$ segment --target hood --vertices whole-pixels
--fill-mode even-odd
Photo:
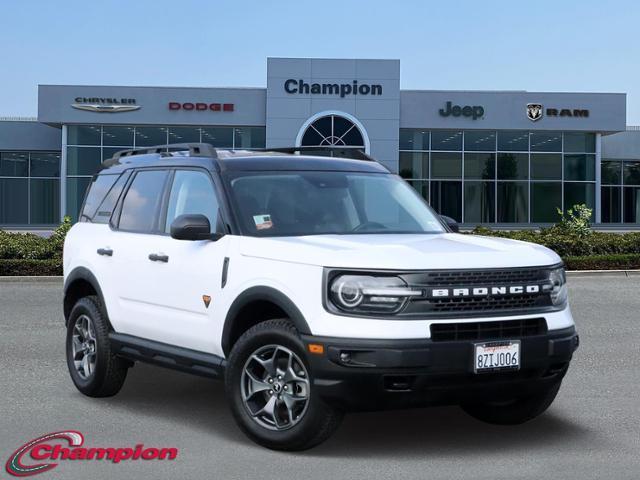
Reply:
[[[540,245],[508,239],[449,233],[441,234],[325,235],[294,237],[240,237],[240,253],[244,255],[289,262],[329,267],[367,269],[418,270],[429,269],[496,268],[503,268],[553,265],[561,262],[560,257],[552,251]]]

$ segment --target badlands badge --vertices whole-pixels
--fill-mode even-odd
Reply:
[[[530,103],[528,104],[527,105],[527,117],[532,121],[536,121],[543,117],[543,108],[542,104],[534,103]]]

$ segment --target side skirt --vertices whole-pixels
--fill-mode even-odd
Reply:
[[[109,336],[112,348],[118,356],[134,361],[139,361],[210,378],[223,379],[226,362],[222,357],[215,355],[150,340],[130,335],[111,332]]]

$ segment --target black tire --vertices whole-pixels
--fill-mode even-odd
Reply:
[[[503,425],[516,425],[521,424],[533,419],[546,411],[553,402],[558,392],[561,385],[561,380],[546,389],[530,396],[513,399],[509,401],[481,403],[469,403],[461,405],[462,409],[471,416],[479,420],[490,424]]]
[[[261,445],[274,450],[297,451],[308,449],[319,444],[325,440],[336,430],[342,419],[342,413],[326,404],[314,392],[312,375],[306,356],[304,346],[294,325],[287,319],[274,319],[257,324],[242,335],[233,347],[228,359],[225,377],[226,392],[233,415],[240,429],[251,439]],[[294,353],[303,363],[308,376],[309,386],[306,406],[296,423],[283,430],[270,429],[262,425],[259,420],[254,419],[244,401],[242,393],[243,373],[248,360],[255,352],[273,345],[278,345]],[[268,392],[259,393],[267,398]]]
[[[67,364],[72,381],[78,390],[85,395],[92,397],[108,397],[117,394],[120,390],[125,380],[129,364],[126,360],[116,357],[112,352],[108,335],[109,331],[109,323],[99,301],[96,296],[87,296],[78,300],[72,309],[70,314],[67,328],[66,349]],[[95,338],[94,346],[95,356],[95,364],[90,373],[85,372],[81,374],[74,364],[73,343],[74,330],[78,321],[84,318],[88,318],[92,324]]]

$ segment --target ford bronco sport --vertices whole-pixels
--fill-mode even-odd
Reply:
[[[542,414],[553,402],[579,341],[568,303],[565,273],[559,256],[542,246],[512,240],[457,234],[451,220],[438,216],[407,183],[358,150],[350,151],[351,159],[289,151],[224,151],[205,144],[187,144],[118,152],[92,180],[79,219],[66,238],[64,253],[64,307],[67,363],[73,383],[85,396],[100,397],[115,395],[121,388],[129,368],[139,361],[224,380],[229,403],[238,426],[253,440],[271,449],[302,450],[324,441],[339,425],[343,412],[447,404],[459,405],[474,418],[496,424],[519,424]]]

